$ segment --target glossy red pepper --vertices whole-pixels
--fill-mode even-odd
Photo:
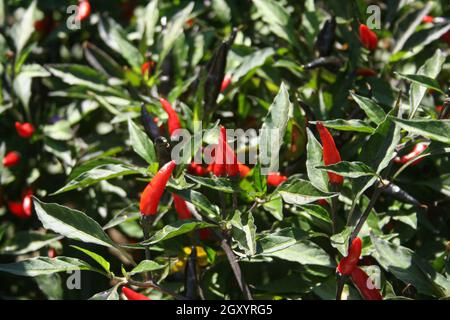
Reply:
[[[364,24],[361,24],[359,28],[359,32],[360,40],[363,46],[369,50],[374,51],[377,47],[378,39],[376,34]]]
[[[362,248],[362,242],[360,238],[356,237],[352,242],[352,243],[348,251],[348,255],[346,257],[342,258],[338,265],[337,269],[338,269],[339,273],[343,275],[347,275],[351,274],[354,269],[356,268],[361,254]]]
[[[180,121],[178,115],[167,100],[163,98],[160,98],[160,102],[163,108],[166,112],[168,116],[168,129],[171,137],[175,130],[180,129],[181,127]]]
[[[11,151],[6,154],[2,162],[4,167],[12,167],[17,165],[20,163],[21,157],[19,153],[14,151]]]
[[[191,162],[188,167],[187,169],[189,173],[199,176],[203,176],[207,174],[208,172],[209,171],[200,164],[193,162]]]
[[[88,0],[82,0],[80,2],[79,0],[78,10],[77,14],[75,18],[76,21],[82,21],[86,19],[90,15],[91,11],[91,6]]]
[[[241,179],[242,178],[244,178],[250,173],[251,169],[251,168],[244,164],[240,163],[238,163],[239,171]]]
[[[381,294],[379,289],[375,288],[374,285],[367,274],[360,268],[356,266],[351,273],[351,277],[352,281],[358,290],[365,300],[382,300],[383,298]]]
[[[320,199],[316,201],[316,203],[322,206],[327,206],[328,204],[327,200],[323,199]]]
[[[231,84],[232,78],[230,75],[225,75],[222,81],[221,86],[220,92],[224,92],[228,87]]]
[[[172,194],[174,202],[175,209],[178,215],[178,218],[181,220],[191,219],[192,218],[192,214],[188,208],[187,205],[186,201],[181,197],[175,194]]]
[[[160,199],[164,192],[167,183],[176,165],[175,161],[173,160],[164,165],[155,175],[150,182],[146,187],[143,192],[141,196],[140,203],[140,211],[142,215],[156,215],[158,206]]]
[[[129,300],[151,300],[146,296],[139,293],[127,287],[122,287],[122,294]]]
[[[423,142],[421,143],[416,144],[411,152],[401,157],[395,157],[393,162],[397,163],[404,164],[415,158],[424,152],[428,147],[428,143]],[[424,159],[422,158],[411,163],[411,165],[416,165],[421,162]]]
[[[55,249],[53,248],[49,248],[47,254],[49,258],[55,258],[57,255],[57,253]]]
[[[35,130],[32,124],[27,122],[23,123],[17,122],[15,122],[15,127],[18,134],[20,136],[24,138],[29,138],[34,134]]]
[[[267,177],[267,184],[273,186],[278,186],[289,178],[285,177],[287,176],[282,175],[279,173],[269,173],[269,175]]]
[[[213,240],[214,238],[213,232],[208,228],[204,228],[199,230],[199,236],[200,240],[204,241],[207,240]]]
[[[26,203],[26,201],[22,200],[22,202],[14,202],[12,201],[8,202],[8,207],[9,211],[17,217],[21,219],[26,219],[30,218],[31,214],[31,204]]]
[[[422,22],[425,23],[433,23],[434,19],[434,17],[427,15],[423,17]]]
[[[322,142],[323,150],[323,160],[325,165],[329,165],[337,163],[341,161],[341,158],[336,146],[333,138],[327,128],[325,128],[321,122],[317,122],[316,126],[319,132],[320,138]],[[343,177],[339,175],[332,172],[327,172],[331,184],[343,184]]]
[[[220,131],[220,138],[222,145],[223,143],[224,157],[224,161],[226,170],[226,174],[231,177],[235,176],[240,174],[239,170],[239,166],[238,162],[237,157],[234,151],[229,145],[227,141],[227,138],[226,131],[225,127],[221,126]]]
[[[28,188],[24,193],[22,200],[22,204],[25,215],[29,217],[32,213],[33,204],[32,202],[32,198],[33,192],[31,188]]]

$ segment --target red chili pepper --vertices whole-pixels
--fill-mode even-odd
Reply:
[[[206,240],[210,240],[214,239],[213,234],[213,233],[210,228],[199,229],[199,236],[200,240],[204,241]]]
[[[394,160],[395,163],[399,163],[404,164],[415,158],[424,152],[428,147],[428,143],[423,142],[421,143],[416,144],[411,152],[401,157],[395,157]],[[411,163],[411,165],[416,165],[421,162],[424,159],[422,158]]]
[[[445,42],[449,45],[450,45],[450,31],[447,32],[440,37],[441,40]]]
[[[358,290],[365,300],[382,300],[383,298],[381,294],[379,289],[375,288],[372,282],[367,274],[360,268],[356,267],[351,273],[351,278]]]
[[[180,121],[178,115],[167,100],[163,98],[160,98],[160,102],[163,108],[166,112],[168,116],[168,125],[169,135],[170,133],[171,137],[175,130],[180,129],[181,127]]]
[[[365,25],[361,24],[359,28],[359,30],[360,40],[364,47],[372,51],[376,49],[378,40],[377,35]]]
[[[20,136],[24,138],[29,138],[34,134],[35,130],[32,124],[27,122],[24,123],[16,122],[15,125],[16,130],[19,135]]]
[[[140,203],[140,211],[142,215],[155,215],[157,212],[158,205],[161,197],[164,192],[167,183],[176,165],[175,161],[173,160],[164,165],[156,174],[149,183],[144,190],[141,196]]]
[[[341,161],[341,158],[339,152],[336,147],[334,140],[327,128],[325,128],[321,122],[317,122],[316,126],[319,132],[320,138],[322,142],[323,148],[323,160],[325,165],[329,165],[337,163]],[[343,177],[337,174],[331,172],[327,172],[330,182],[334,184],[343,184]]]
[[[422,22],[425,23],[433,23],[434,19],[434,17],[427,15],[423,17]]]
[[[269,174],[267,177],[267,184],[275,187],[279,185],[288,179],[287,177],[282,175],[279,173],[269,173]]]
[[[30,217],[32,213],[33,204],[32,202],[32,198],[33,192],[31,188],[30,188],[26,190],[22,199],[22,204],[24,212],[27,217]]]
[[[375,76],[377,75],[376,71],[373,70],[369,68],[359,68],[356,70],[356,74],[359,76],[366,77],[370,77]]]
[[[351,274],[354,269],[356,268],[361,254],[362,248],[362,242],[360,238],[356,237],[352,242],[352,243],[348,251],[348,255],[346,257],[342,258],[338,265],[337,269],[338,269],[339,273],[343,275],[347,275]]]
[[[146,77],[149,76],[152,71],[155,64],[155,62],[153,61],[146,61],[148,62],[144,62],[141,67],[141,72],[142,76]]]
[[[91,11],[91,6],[88,0],[82,0],[80,2],[79,0],[78,10],[77,14],[75,18],[76,21],[82,21],[84,20],[90,15]]]
[[[239,165],[237,159],[237,157],[233,149],[232,150],[227,141],[226,131],[225,127],[221,126],[220,131],[220,139],[223,146],[224,154],[224,161],[226,170],[226,174],[231,177],[235,176],[239,174]]]
[[[220,93],[221,91],[221,93],[225,91],[231,83],[232,81],[232,77],[229,75],[225,75],[222,81],[221,86]]]
[[[136,292],[133,290],[127,287],[122,287],[122,294],[129,300],[151,300],[146,296]]]
[[[55,258],[57,255],[57,253],[55,249],[53,248],[49,248],[47,254],[49,258]]]
[[[200,176],[203,176],[207,174],[208,172],[208,170],[201,165],[194,162],[191,162],[188,167],[187,169],[189,173]]]
[[[2,162],[4,167],[10,167],[18,165],[21,159],[21,157],[19,153],[14,151],[11,151],[6,154]]]
[[[188,208],[185,200],[179,196],[175,194],[172,194],[174,202],[175,209],[178,215],[178,218],[181,220],[191,219],[192,218],[192,214]]]
[[[12,214],[16,216],[21,219],[26,219],[30,218],[32,210],[31,211],[32,206],[31,201],[31,197],[25,196],[22,200],[22,202],[14,202],[12,201],[8,202],[8,207]]]
[[[241,179],[242,178],[244,178],[250,173],[251,169],[251,168],[244,164],[240,163],[238,163],[239,171]]]
[[[327,206],[328,204],[327,200],[323,199],[320,199],[316,201],[316,203],[322,206]]]

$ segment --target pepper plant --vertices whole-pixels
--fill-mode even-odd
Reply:
[[[442,299],[450,297],[450,197],[450,113],[448,59],[450,37],[449,4],[434,2],[410,1],[387,5],[380,1],[249,0],[175,1],[142,0],[90,1],[0,0],[0,297],[8,299],[100,299],[104,300],[213,299]],[[233,130],[258,132],[236,141]],[[174,152],[186,144],[183,153]]]

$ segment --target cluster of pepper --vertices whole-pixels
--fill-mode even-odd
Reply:
[[[26,219],[30,217],[32,213],[32,202],[31,198],[33,194],[33,190],[30,188],[28,188],[22,192],[21,201],[8,201],[7,203],[9,211],[17,217],[22,219]],[[16,131],[19,136],[23,138],[28,139],[32,137],[35,131],[35,129],[31,123],[25,122],[24,123],[16,122],[15,125]],[[15,151],[9,151],[3,159],[2,163],[4,167],[11,168],[19,165],[21,161],[21,156],[19,152]]]

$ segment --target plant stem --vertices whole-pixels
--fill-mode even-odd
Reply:
[[[215,235],[220,239],[220,244],[226,255],[234,274],[240,288],[246,300],[253,300],[250,290],[242,274],[242,272],[238,262],[226,238],[219,232],[215,231]]]
[[[148,215],[145,215],[141,216],[141,224],[143,232],[144,237],[144,241],[149,240],[150,236],[150,233],[154,219],[154,216]],[[149,245],[145,245],[145,259],[147,260],[151,260],[151,253],[149,247]],[[150,273],[145,273],[145,279],[147,280],[152,278],[152,274]]]
[[[342,292],[346,281],[347,281],[348,276],[344,275],[341,276],[337,275],[337,281],[336,296],[336,300],[341,300],[342,296]]]

